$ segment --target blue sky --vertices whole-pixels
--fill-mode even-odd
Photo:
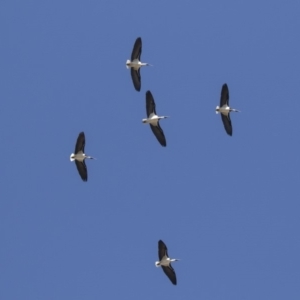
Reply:
[[[234,1],[179,1],[175,3],[164,1],[2,1],[0,5],[1,60],[0,79],[1,118],[0,225],[0,298],[6,300],[31,299],[174,299],[257,299],[300,299],[299,181],[299,114],[298,109],[300,68],[299,1],[253,1],[245,3]],[[145,93],[149,89],[155,98],[158,113],[171,117],[160,122],[167,139],[167,148],[160,147],[148,126],[140,121],[146,116]],[[143,39],[142,60],[155,66],[142,68],[142,92],[135,91],[125,62],[130,56],[134,41],[139,35]],[[80,131],[86,134],[86,153],[96,157],[97,161],[87,161],[89,179],[87,183],[82,182],[73,163],[69,159]],[[229,86],[231,106],[242,111],[232,115],[233,137],[227,136],[219,115],[214,114],[219,102],[221,87],[225,81]],[[170,256],[182,259],[174,264],[179,284],[175,287],[154,263],[157,259],[157,243],[160,238],[167,244]]]

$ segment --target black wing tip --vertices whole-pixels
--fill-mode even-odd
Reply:
[[[78,141],[81,139],[85,140],[85,133],[83,131],[79,133],[78,137]]]
[[[224,127],[226,132],[229,136],[232,136],[232,128],[227,128],[225,124],[224,123]]]
[[[228,90],[228,86],[227,83],[224,83],[222,86],[222,88],[227,88]]]
[[[229,93],[229,89],[227,84],[225,82],[222,86],[221,95],[225,95]]]
[[[158,243],[159,248],[162,249],[160,248],[166,249],[167,248],[165,243],[161,240],[159,240]]]
[[[222,94],[230,92],[229,91],[229,89],[227,83],[224,83],[222,86]]]
[[[155,103],[153,95],[149,89],[146,93],[146,100],[151,101],[152,104],[155,105]]]
[[[85,138],[85,133],[83,131],[78,134],[78,139],[81,138]]]
[[[83,131],[79,133],[78,138],[85,138],[85,133]]]
[[[150,90],[146,91],[146,96],[152,96],[152,94]]]
[[[81,174],[79,170],[78,169],[79,173],[79,174],[83,182],[87,182],[88,178],[87,174]]]
[[[133,84],[136,91],[140,92],[141,86],[140,82],[139,85],[137,82],[136,84],[133,78]]]

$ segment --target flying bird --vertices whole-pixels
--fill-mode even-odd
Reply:
[[[166,139],[162,130],[159,124],[159,120],[162,119],[168,118],[168,116],[158,116],[156,113],[155,104],[154,99],[150,91],[146,91],[146,108],[147,118],[143,119],[142,120],[143,123],[147,123],[150,124],[150,127],[159,142],[162,146],[166,147]]]
[[[228,135],[232,136],[232,126],[230,118],[230,112],[240,112],[240,111],[229,107],[229,92],[227,84],[225,84],[227,83],[223,84],[221,92],[220,104],[221,105],[216,107],[216,114],[221,113],[221,116],[224,127]]]
[[[85,160],[86,158],[91,159],[95,159],[94,157],[88,156],[84,153],[85,141],[85,136],[84,132],[81,132],[78,137],[77,140],[75,148],[75,155],[73,152],[70,156],[70,161],[74,161],[75,159],[75,163],[78,171],[83,181],[87,181],[87,168],[85,162]]]
[[[140,91],[141,87],[141,81],[140,68],[143,66],[151,66],[150,64],[141,62],[140,60],[141,56],[142,48],[142,41],[140,37],[138,37],[135,42],[132,52],[131,56],[131,60],[127,60],[126,63],[126,67],[131,69],[131,75],[133,83],[134,86],[137,91]]]
[[[158,251],[159,261],[156,261],[155,263],[156,267],[157,267],[161,266],[164,272],[168,277],[173,284],[176,285],[177,283],[176,275],[174,270],[172,266],[171,267],[171,262],[174,262],[180,260],[178,259],[173,259],[169,258],[167,248],[165,244],[162,240],[159,240],[158,245]]]

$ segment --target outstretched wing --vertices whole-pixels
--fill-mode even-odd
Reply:
[[[75,148],[75,152],[74,153],[76,154],[81,151],[84,153],[85,141],[85,136],[84,132],[81,132],[78,137],[77,140]]]
[[[140,68],[137,70],[135,70],[132,66],[131,71],[131,75],[133,83],[134,86],[137,91],[140,91],[141,87],[141,83]]]
[[[140,58],[142,50],[142,41],[140,37],[139,36],[136,40],[132,51],[131,60],[132,61],[136,59],[140,60]]]
[[[176,275],[174,270],[172,266],[171,265],[170,263],[168,267],[166,266],[162,266],[162,268],[164,272],[173,284],[176,285],[177,283]]]
[[[232,136],[232,126],[230,116],[229,112],[227,116],[222,114],[221,115],[222,121],[224,125],[224,127],[228,135]]]
[[[151,92],[148,90],[146,93],[146,111],[148,119],[149,117],[153,112],[156,116],[156,107],[154,99]]]
[[[159,240],[158,245],[158,255],[160,262],[164,256],[167,256],[168,257],[167,247],[163,241],[161,240]]]
[[[155,126],[151,124],[150,125],[152,131],[161,145],[164,147],[166,147],[166,139],[164,135],[163,131],[160,126],[158,120],[157,125],[158,126]]]
[[[225,84],[227,83],[223,84],[221,92],[220,105],[221,108],[224,105],[228,105],[229,107],[229,90],[227,84]]]
[[[82,162],[75,160],[75,163],[80,176],[82,179],[82,180],[86,182],[87,180],[87,168],[85,164],[85,163],[84,159]]]

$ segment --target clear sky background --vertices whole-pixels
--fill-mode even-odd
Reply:
[[[0,300],[93,299],[127,299],[220,300],[300,299],[300,217],[300,171],[299,99],[300,61],[300,6],[299,1],[129,1],[2,0],[0,4],[0,99],[1,103],[0,238]],[[161,122],[167,141],[167,148],[161,147],[147,125],[140,121],[146,117],[145,93],[148,89],[155,98],[158,114],[171,116]],[[136,93],[125,63],[130,57],[134,41],[141,35],[143,43],[142,61],[155,65],[141,69],[142,91]],[[80,131],[86,134],[86,153],[95,157],[96,161],[87,161],[89,179],[87,183],[82,182],[74,165],[69,159]],[[215,114],[215,107],[219,104],[221,85],[226,82],[229,86],[230,104],[242,113],[232,113],[233,137],[226,135],[220,116]],[[173,264],[177,274],[178,286],[173,286],[161,269],[155,267],[159,238],[167,244],[170,256],[181,260]]]

